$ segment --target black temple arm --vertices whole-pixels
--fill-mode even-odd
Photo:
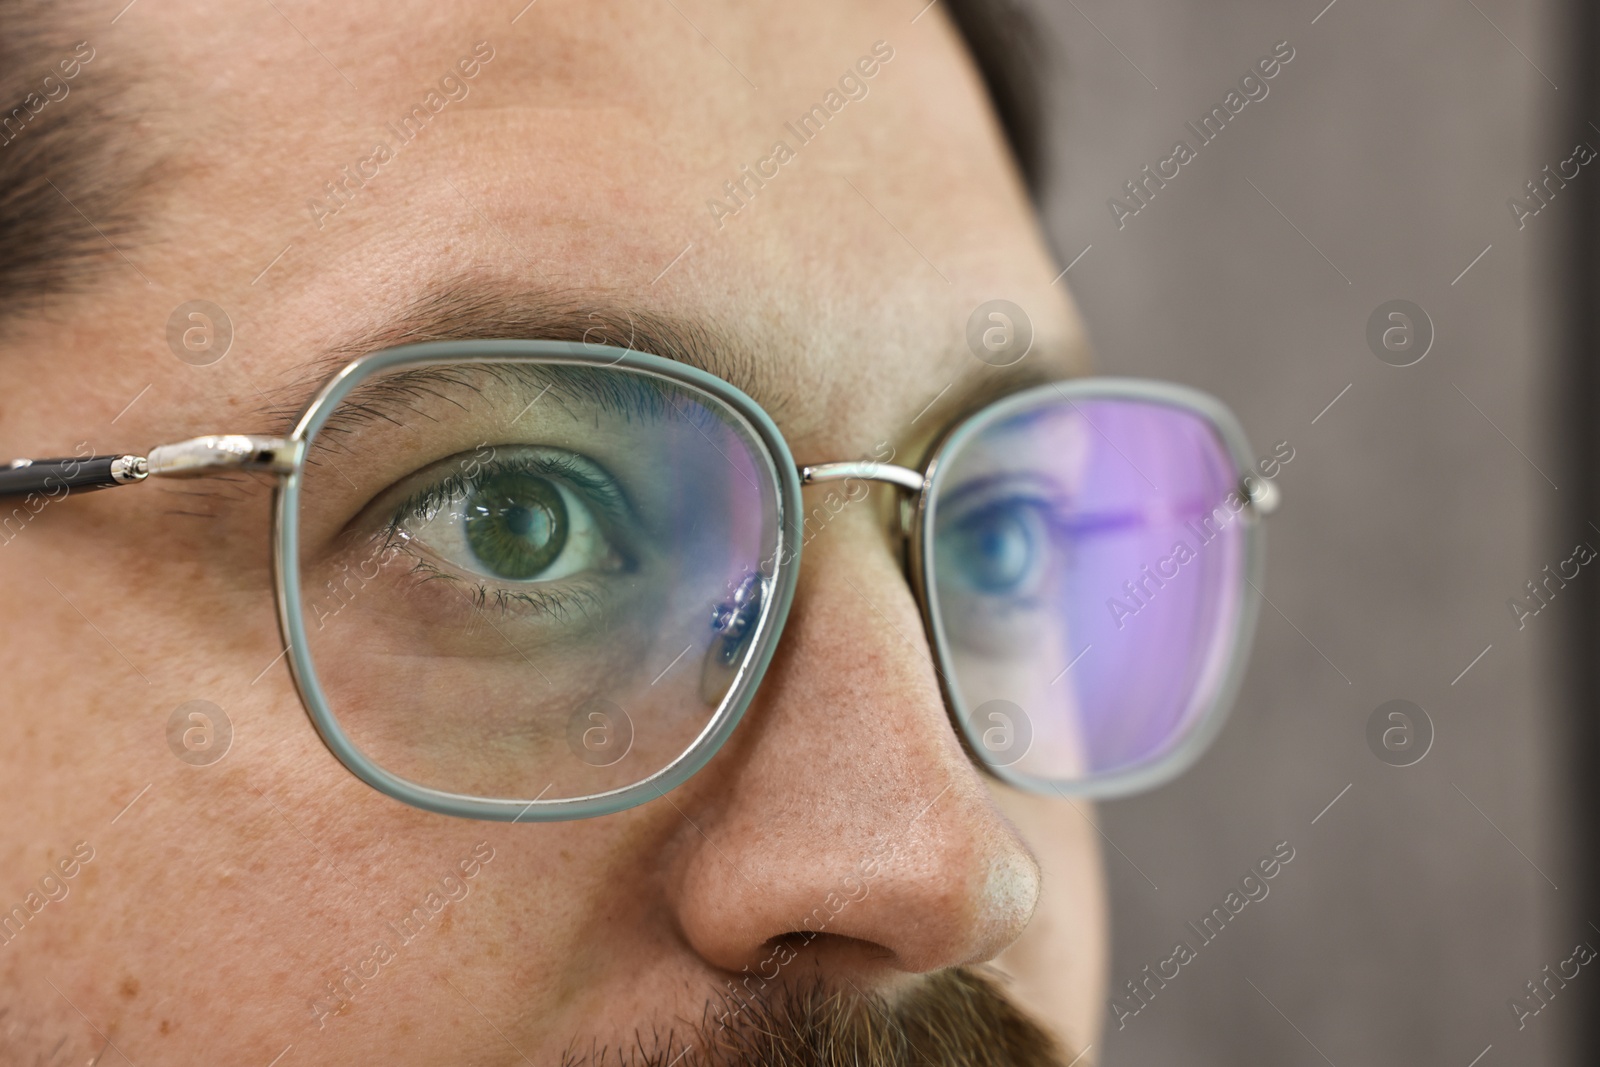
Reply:
[[[16,461],[11,465],[0,468],[0,496],[12,496],[39,493],[55,496],[64,488],[83,490],[103,488],[137,480],[126,461],[132,458],[119,455],[39,459],[28,461]]]

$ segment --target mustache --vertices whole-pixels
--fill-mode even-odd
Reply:
[[[862,1067],[1065,1067],[1069,1062],[1058,1042],[1009,998],[993,976],[977,969],[959,968],[933,973],[895,1001],[813,980],[781,987],[748,1002],[723,994],[708,1004],[703,1020],[682,1041],[676,1031],[664,1037],[638,1035],[633,1049],[596,1049],[585,1055],[565,1054],[561,1067]]]

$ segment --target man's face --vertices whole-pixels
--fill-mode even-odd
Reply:
[[[294,693],[273,616],[265,478],[141,486],[52,504],[0,543],[0,649],[7,715],[0,716],[0,907],[27,913],[0,937],[0,1058],[9,1063],[552,1063],[621,1049],[678,1049],[707,1014],[782,1002],[803,990],[911,1004],[941,972],[999,959],[1012,996],[1076,1051],[1095,1041],[1104,931],[1092,811],[999,788],[976,771],[951,728],[885,507],[849,509],[807,544],[795,605],[777,655],[743,724],[703,772],[661,800],[606,818],[537,825],[468,822],[411,809],[360,783],[322,747]],[[1079,331],[963,47],[937,7],[834,2],[761,9],[702,0],[649,4],[505,4],[141,5],[55,30],[92,48],[83,79],[52,121],[90,121],[95,107],[120,117],[104,131],[150,168],[137,196],[139,225],[106,233],[105,271],[51,309],[9,311],[0,454],[131,451],[204,432],[272,432],[328,358],[366,340],[521,335],[523,299],[595,310],[596,339],[625,344],[631,313],[702,323],[743,364],[801,464],[866,457],[886,441],[906,464],[976,398],[1079,371]],[[1037,340],[1017,366],[988,367],[967,346],[968,315],[995,297],[1026,308]],[[199,298],[224,308],[234,332],[226,357],[203,367],[176,358],[167,336],[172,309]],[[176,758],[166,735],[172,710],[195,699],[223,708],[234,737],[222,760],[199,766]]]

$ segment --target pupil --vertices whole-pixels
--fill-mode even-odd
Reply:
[[[537,541],[546,539],[544,537],[532,538],[528,536],[533,530],[537,519],[544,519],[543,525],[547,532],[549,527],[548,514],[541,509],[537,511],[526,507],[514,506],[506,509],[503,513],[504,521],[510,533],[519,538]]]

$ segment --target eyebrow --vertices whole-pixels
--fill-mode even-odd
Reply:
[[[805,383],[784,380],[783,369],[794,364],[781,358],[786,339],[763,344],[758,339],[741,337],[707,319],[627,306],[601,291],[553,290],[509,284],[502,279],[460,275],[442,279],[376,324],[333,337],[292,384],[271,391],[282,400],[269,400],[269,413],[284,434],[327,379],[352,360],[380,350],[424,342],[521,339],[586,342],[611,345],[678,361],[713,375],[746,393],[781,426],[801,407],[797,392]],[[1000,369],[974,359],[965,370],[953,373],[944,389],[923,409],[920,393],[928,384],[921,378],[907,383],[908,409],[896,435],[918,436],[949,425],[990,402],[1030,386],[1070,376],[1066,366],[1043,357]]]
[[[388,348],[428,342],[520,339],[583,342],[610,345],[675,360],[724,380],[752,397],[774,419],[794,404],[792,386],[774,373],[783,364],[760,357],[754,348],[706,320],[623,306],[592,293],[507,287],[504,283],[460,276],[440,282],[375,325],[330,340],[293,382],[273,392],[282,400],[269,399],[271,416],[287,428],[326,380],[353,359]]]
[[[377,421],[403,427],[410,418],[439,422],[438,405],[469,412],[469,396],[483,398],[490,383],[505,386],[531,399],[513,419],[513,423],[546,395],[552,396],[547,405],[561,408],[574,418],[579,416],[569,405],[580,400],[626,420],[661,419],[671,413],[693,420],[706,414],[680,386],[652,376],[614,373],[609,367],[563,367],[558,370],[537,364],[468,363],[447,365],[427,365],[371,376],[348,393],[325,420],[315,438],[320,448],[338,450],[348,436]],[[691,402],[687,408],[678,398]]]

